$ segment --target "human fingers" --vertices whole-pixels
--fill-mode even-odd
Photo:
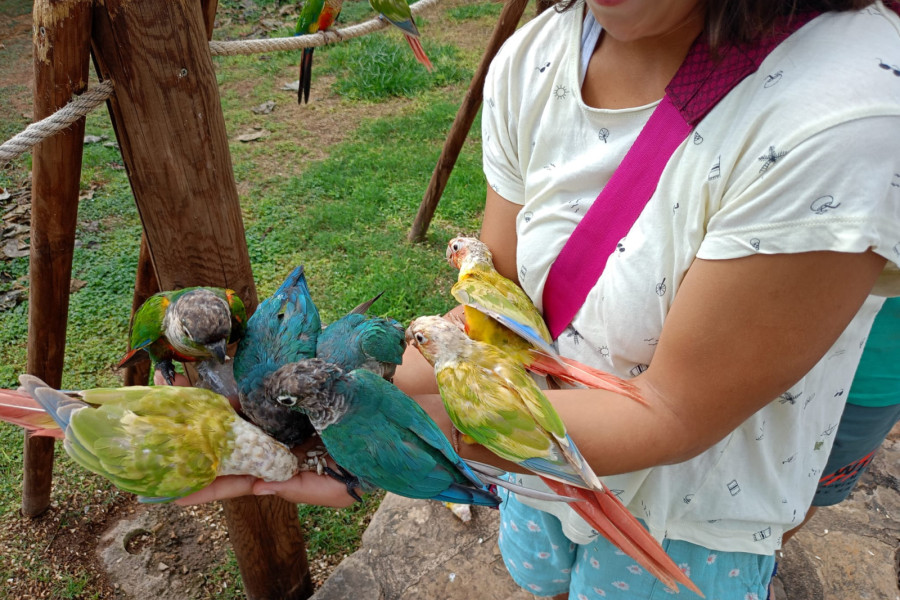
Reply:
[[[251,494],[254,482],[258,480],[254,477],[249,475],[233,475],[217,477],[209,486],[194,493],[174,501],[175,504],[185,506],[232,498]]]
[[[184,375],[177,372],[174,376],[174,386],[191,387],[191,381]],[[154,373],[153,381],[154,385],[168,385],[161,371],[157,369]]]
[[[346,485],[327,476],[319,475],[313,471],[305,471],[286,481],[280,482],[266,482],[258,479],[252,486],[254,495],[276,495],[290,502],[317,505],[338,508],[350,507],[355,501],[348,493]]]

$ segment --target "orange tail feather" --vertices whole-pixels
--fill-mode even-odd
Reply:
[[[4,389],[0,389],[0,420],[25,428],[33,435],[47,437],[64,438],[64,433],[48,414],[29,396],[20,392]]]
[[[671,559],[656,540],[609,490],[601,492],[587,490],[546,478],[540,477],[556,494],[579,498],[584,501],[569,503],[571,507],[607,540],[632,558],[674,592],[678,591],[677,583],[680,583],[700,596],[705,597],[699,589]]]
[[[415,37],[404,33],[406,39],[414,53],[417,60],[429,71],[433,71],[433,65],[425,53],[420,41]]]
[[[602,389],[614,392],[646,405],[647,404],[638,388],[628,381],[565,357],[558,357],[560,362],[537,350],[531,350],[532,363],[526,365],[528,369],[540,375],[550,375],[570,384],[580,384],[592,389]]]

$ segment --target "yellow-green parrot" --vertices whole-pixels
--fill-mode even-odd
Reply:
[[[226,398],[206,389],[174,386],[137,386],[87,390],[75,393],[80,399],[52,388],[33,375],[21,375],[19,392],[0,390],[0,419],[20,425],[39,435],[61,438],[67,454],[79,465],[106,478],[119,488],[138,495],[141,502],[165,502],[185,496],[209,485],[217,476],[248,474],[269,481],[285,481],[300,471],[297,460],[288,448],[238,416]],[[20,418],[11,418],[17,405]]]
[[[552,339],[543,318],[523,289],[495,269],[491,253],[487,245],[473,237],[456,237],[449,242],[446,253],[448,261],[459,270],[458,280],[450,290],[454,298],[464,306],[466,332],[471,338],[502,348],[529,370],[540,375],[551,376],[570,384],[578,384],[592,388],[609,390],[642,402],[641,396],[634,386],[622,379],[558,354],[551,345]]]
[[[555,492],[583,500],[569,505],[604,537],[630,556],[666,585],[677,591],[677,581],[700,594],[697,588],[669,557],[659,544],[608,488],[604,486],[574,444],[558,414],[523,366],[501,348],[469,338],[456,324],[438,316],[416,318],[407,329],[407,341],[416,347],[433,366],[441,396],[448,415],[466,443],[482,445],[498,456],[537,474]]]

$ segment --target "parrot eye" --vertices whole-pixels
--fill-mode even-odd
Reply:
[[[461,246],[459,242],[455,242],[451,244],[451,250],[455,253],[460,251],[461,247]]]
[[[297,402],[297,398],[293,396],[289,395],[281,395],[276,398],[277,402],[284,406],[290,407],[295,406]]]
[[[425,335],[419,332],[415,332],[414,337],[415,341],[419,344],[423,344],[427,342],[427,339]]]

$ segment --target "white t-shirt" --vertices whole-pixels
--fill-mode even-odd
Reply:
[[[607,262],[605,271],[558,344],[560,353],[624,377],[636,376],[650,364],[667,312],[693,259],[728,259],[757,254],[794,253],[821,250],[861,252],[871,248],[889,261],[873,291],[882,295],[900,294],[900,19],[878,2],[863,11],[824,14],[794,33],[710,112],[674,153],[645,209]],[[484,169],[489,185],[504,199],[523,205],[517,219],[519,280],[539,309],[549,267],[652,113],[655,104],[620,110],[589,108],[581,99],[579,74],[583,4],[562,14],[550,9],[521,28],[502,48],[492,64],[485,86],[483,120]],[[802,521],[826,461],[865,338],[883,299],[872,295],[836,343],[805,377],[703,454],[682,463],[603,479],[656,536],[682,539],[714,549],[769,554],[781,546],[781,534]],[[573,511],[553,504],[570,539],[585,544],[596,534]],[[816,298],[809,298],[809,311],[816,311]]]

